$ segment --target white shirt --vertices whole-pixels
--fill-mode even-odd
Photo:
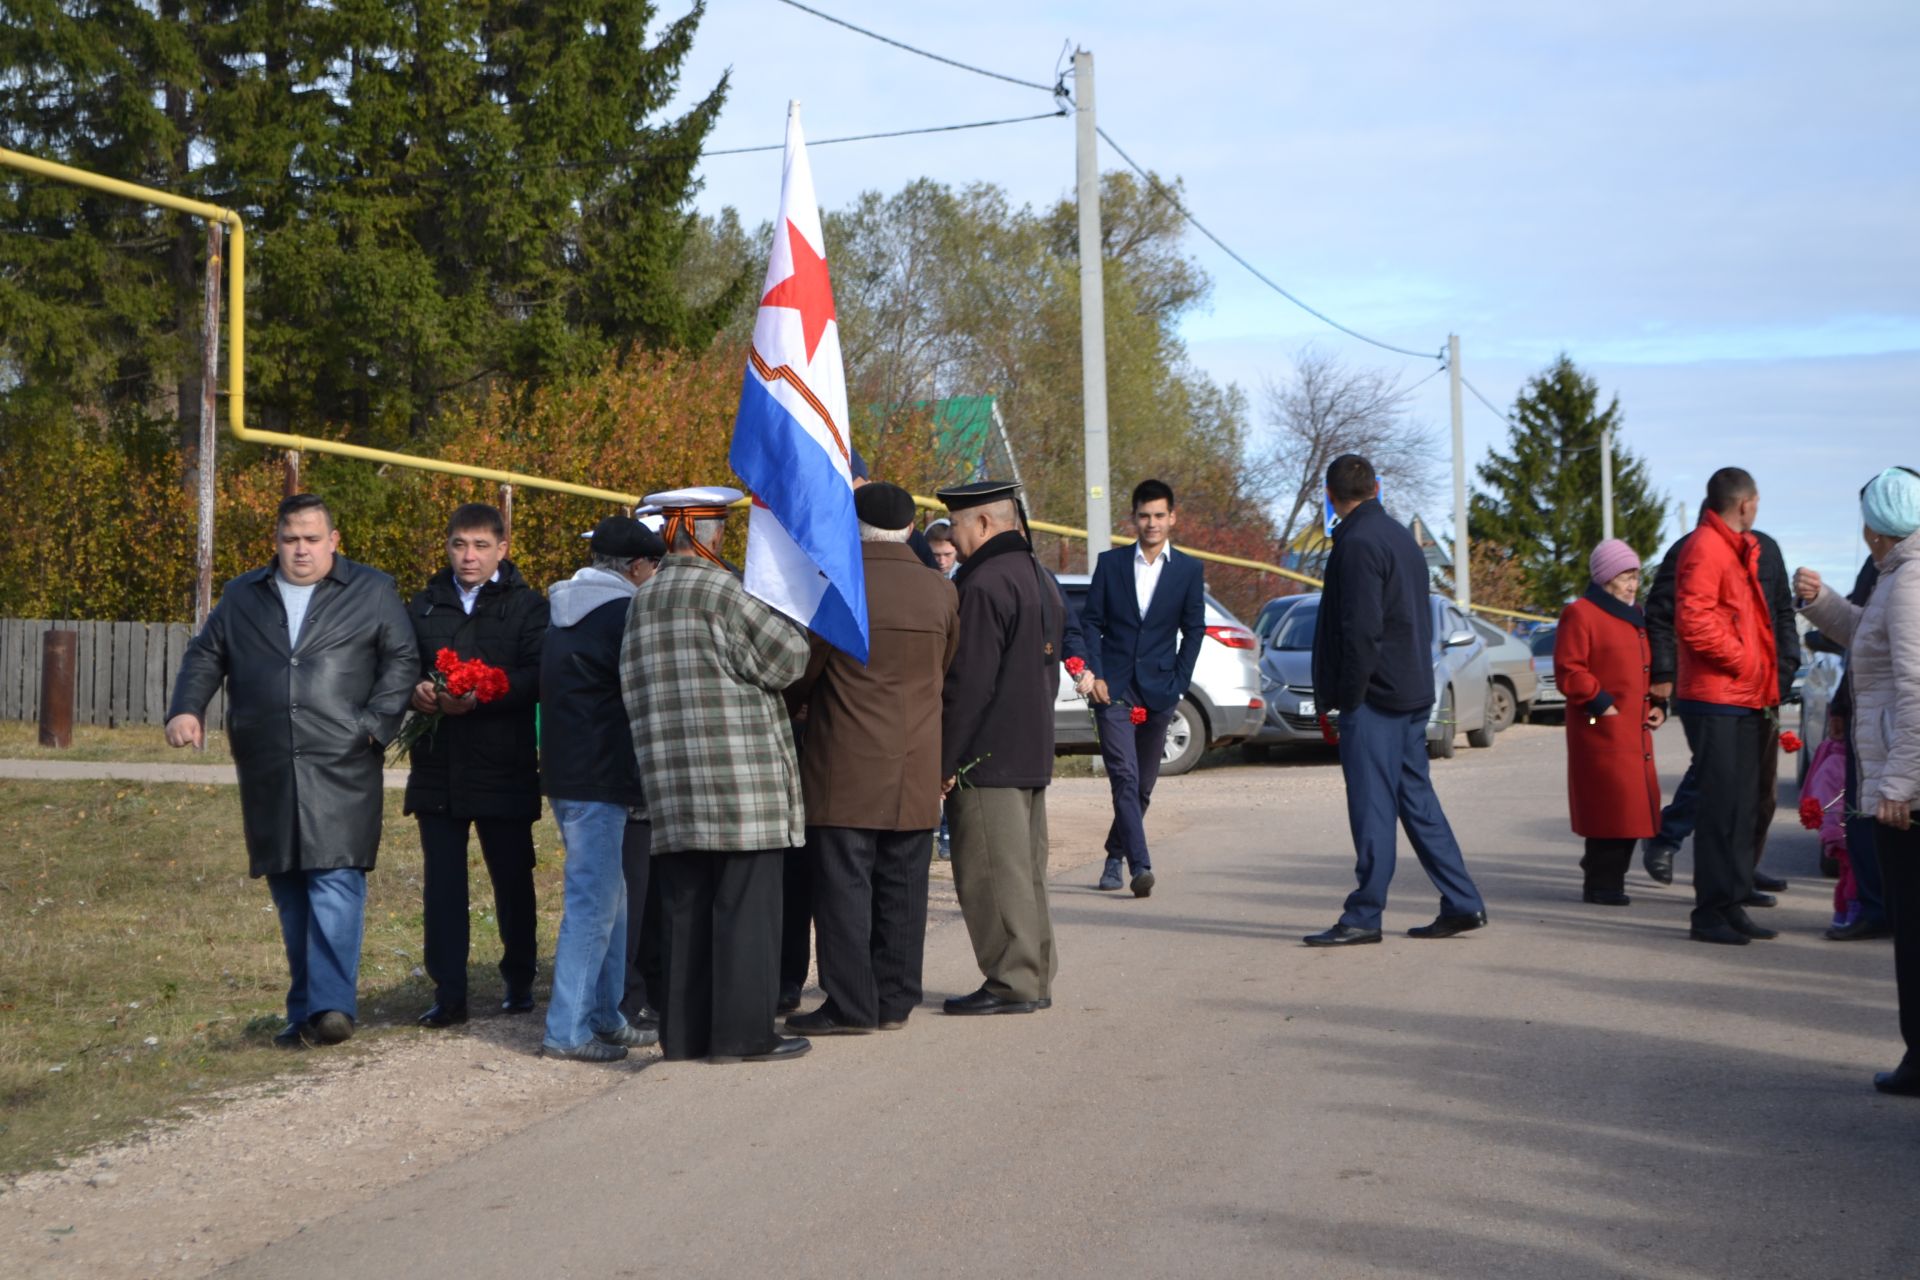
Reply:
[[[480,590],[489,582],[498,582],[500,573],[496,570],[487,581],[475,585],[471,590],[460,584],[456,577],[455,581],[456,589],[464,612],[470,616],[474,609]]]
[[[1134,580],[1136,592],[1136,600],[1140,616],[1144,619],[1172,549],[1171,542],[1164,544],[1158,557],[1150,562],[1137,542],[1135,546],[1134,567]]]
[[[276,568],[274,580],[287,616],[290,649],[297,646],[300,632],[317,582],[302,585],[291,583]]]

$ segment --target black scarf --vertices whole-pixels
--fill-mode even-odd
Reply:
[[[1599,584],[1591,582],[1583,598],[1617,619],[1624,621],[1638,629],[1645,630],[1646,622],[1643,610],[1638,606],[1623,603],[1609,593]]]

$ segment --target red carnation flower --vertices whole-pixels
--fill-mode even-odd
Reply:
[[[1063,664],[1067,673],[1076,679],[1086,670],[1086,664],[1084,660],[1076,656],[1067,658]]]
[[[1129,718],[1132,725],[1144,724],[1148,717],[1146,709],[1141,706],[1134,706],[1130,709]]]
[[[455,650],[447,648],[441,648],[435,656],[434,669],[443,675],[450,675],[461,665],[461,660]]]
[[[1789,753],[1797,753],[1803,748],[1804,742],[1794,731],[1788,731],[1781,734],[1779,741],[1782,749]]]
[[[1319,728],[1324,741],[1329,745],[1337,745],[1339,741],[1337,727],[1329,716],[1323,714],[1318,717]]]
[[[1799,807],[1799,814],[1801,825],[1808,830],[1817,830],[1822,826],[1824,815],[1824,808],[1816,797],[1810,795],[1802,798]]]

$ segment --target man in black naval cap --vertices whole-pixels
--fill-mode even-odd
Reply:
[[[987,481],[941,490],[937,496],[951,511],[953,541],[964,563],[954,578],[959,600],[960,642],[944,682],[941,771],[947,796],[956,892],[985,983],[976,992],[944,1002],[948,1014],[1026,1013],[1049,1006],[1057,962],[1046,891],[1048,844],[1045,796],[1053,772],[1054,710],[1064,638],[1065,609],[1057,586],[1035,558],[1023,530],[1015,483]]]

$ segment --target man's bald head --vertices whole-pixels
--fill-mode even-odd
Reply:
[[[1003,499],[966,508],[951,516],[953,541],[960,559],[966,560],[985,542],[1002,533],[1019,529],[1018,511],[1013,499]]]

